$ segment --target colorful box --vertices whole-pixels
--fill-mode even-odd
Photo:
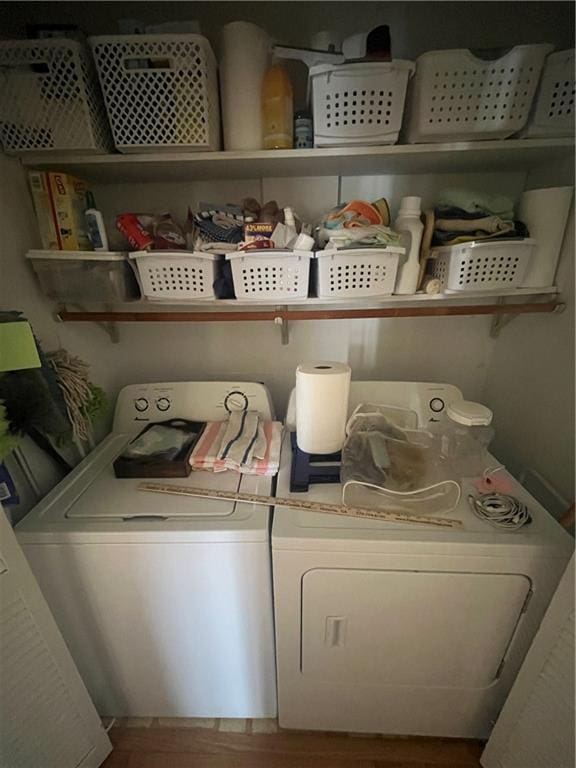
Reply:
[[[31,192],[39,228],[43,248],[47,250],[59,250],[59,245],[58,236],[55,221],[52,212],[48,179],[48,174],[43,172],[35,171],[31,171],[28,175]]]
[[[48,173],[48,179],[53,217],[56,223],[59,249],[72,251],[85,250],[93,250],[88,236],[84,213],[87,207],[86,198],[87,188],[84,182],[68,174],[62,173]]]

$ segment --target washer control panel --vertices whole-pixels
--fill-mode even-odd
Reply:
[[[139,432],[146,424],[174,418],[181,418],[193,421],[222,421],[227,419],[232,412],[256,410],[266,419],[272,419],[274,415],[269,393],[264,384],[252,382],[175,382],[154,384],[128,385],[122,389],[117,398],[113,430],[117,432]]]

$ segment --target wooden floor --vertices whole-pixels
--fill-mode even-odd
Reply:
[[[480,768],[479,757],[482,751],[482,742],[448,739],[390,737],[314,732],[302,732],[282,730],[272,721],[215,721],[197,726],[196,721],[152,721],[142,724],[129,721],[118,724],[108,732],[115,748],[101,768]],[[248,724],[241,727],[238,722]]]

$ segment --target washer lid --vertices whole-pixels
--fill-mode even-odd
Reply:
[[[112,465],[108,463],[91,484],[87,486],[67,511],[65,516],[69,519],[112,520],[124,521],[131,520],[156,520],[214,518],[228,517],[233,514],[236,502],[195,498],[189,496],[147,492],[139,489],[140,484],[150,482],[181,486],[217,489],[235,492],[239,491],[242,475],[232,472],[213,473],[209,472],[193,472],[186,478],[145,479],[119,479],[115,477]]]

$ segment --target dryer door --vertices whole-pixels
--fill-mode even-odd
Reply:
[[[303,579],[302,600],[302,646],[301,671],[306,677],[326,682],[340,682],[344,684],[470,688],[484,688],[494,681],[517,624],[530,589],[530,580],[522,575],[399,571],[316,569],[306,573]]]

